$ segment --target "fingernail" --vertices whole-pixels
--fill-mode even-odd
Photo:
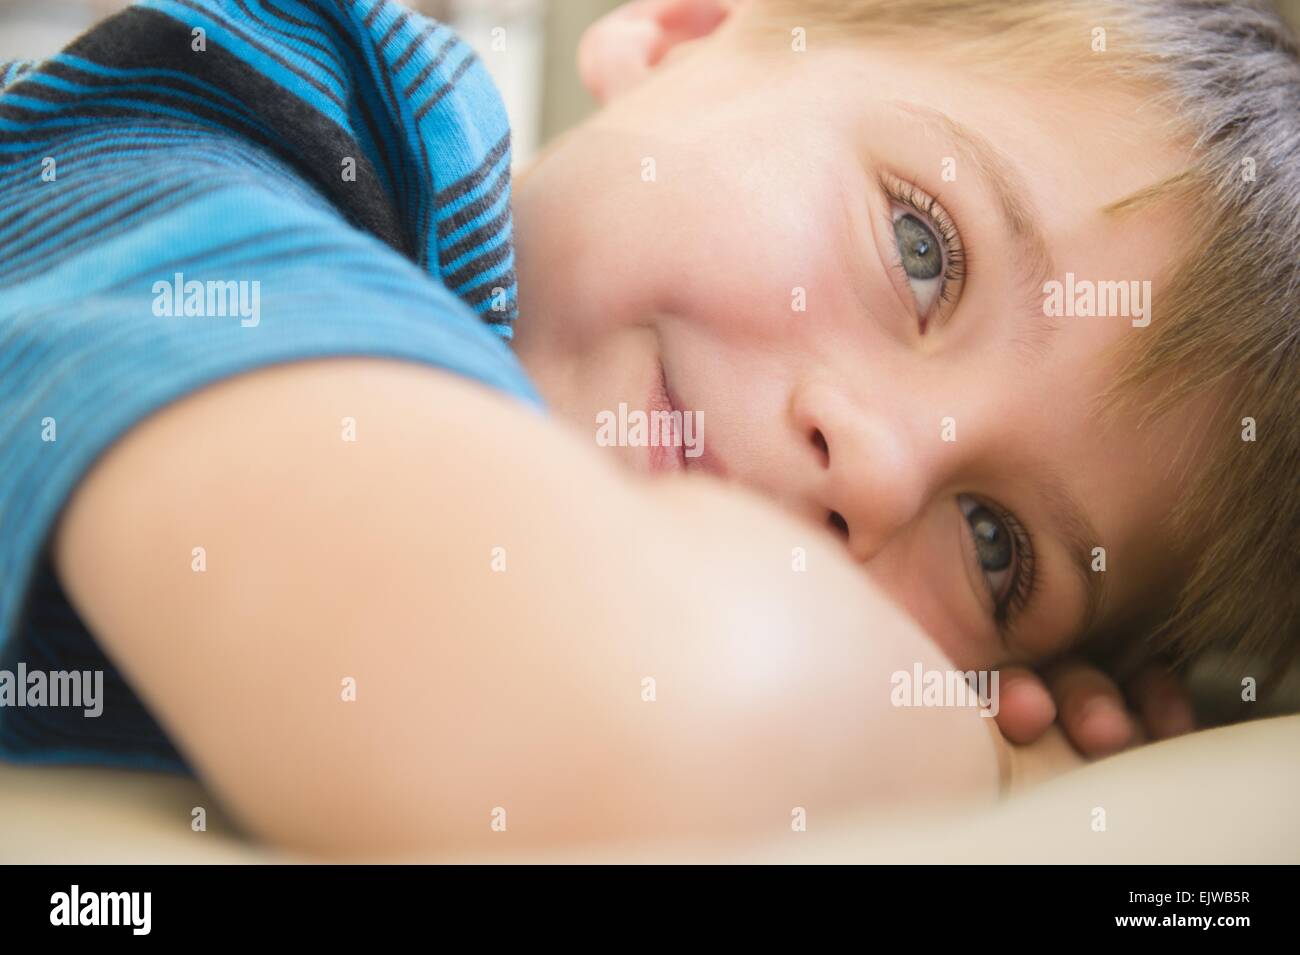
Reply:
[[[1174,736],[1181,735],[1191,732],[1195,729],[1195,716],[1191,707],[1182,698],[1176,697],[1166,701],[1162,710],[1160,718],[1161,727],[1165,736]]]
[[[1108,751],[1120,749],[1131,740],[1133,733],[1133,725],[1124,709],[1114,701],[1107,697],[1099,697],[1085,704],[1080,713],[1080,722],[1088,725],[1088,736],[1095,740],[1098,748]]]

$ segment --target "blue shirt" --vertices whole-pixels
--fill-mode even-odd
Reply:
[[[504,109],[481,61],[449,29],[385,0],[147,0],[104,22],[47,62],[0,64],[0,604],[0,757],[16,761],[120,765],[188,772],[185,761],[69,605],[45,553],[54,520],[97,456],[150,412],[212,382],[273,363],[335,355],[384,356],[427,363],[483,382],[538,408],[541,402],[507,345],[517,310],[510,209],[509,132]],[[102,671],[102,713],[91,717],[79,706],[16,706],[19,672]]]

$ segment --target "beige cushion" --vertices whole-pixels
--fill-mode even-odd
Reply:
[[[1104,862],[1300,862],[1300,716],[1288,716],[1207,731],[1141,748],[1075,771],[991,809],[924,819],[883,819],[878,812],[834,819],[810,818],[808,830],[731,846],[683,845],[676,848],[624,846],[534,854],[515,854],[503,839],[501,855],[448,861],[591,861],[736,859],[749,861]],[[65,768],[31,768],[0,764],[0,861],[52,863],[247,863],[296,860],[292,855],[259,847],[242,837],[199,783],[152,773]],[[196,832],[190,827],[194,807],[207,809],[207,832]],[[1105,831],[1094,828],[1098,807],[1105,811]]]

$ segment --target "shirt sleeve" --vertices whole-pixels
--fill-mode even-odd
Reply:
[[[58,55],[40,63],[0,67],[0,241],[0,756],[13,760],[121,765],[189,771],[186,762],[77,617],[49,566],[45,545],[58,513],[95,459],[136,423],[168,403],[224,378],[276,363],[337,355],[380,356],[428,364],[483,382],[540,411],[541,401],[507,345],[517,312],[509,200],[509,133],[503,108],[481,62],[449,29],[384,0],[261,0],[148,0],[101,24]],[[102,708],[33,702],[34,673],[100,673]]]

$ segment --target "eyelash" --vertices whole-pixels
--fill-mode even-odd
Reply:
[[[881,187],[885,194],[894,201],[911,209],[924,217],[943,243],[944,267],[943,282],[940,289],[940,301],[952,303],[953,288],[963,282],[968,272],[968,255],[961,242],[955,223],[938,204],[936,198],[923,192],[911,183],[891,176],[881,179]]]
[[[1011,588],[995,609],[994,618],[1004,635],[1008,626],[1025,607],[1033,594],[1036,582],[1034,548],[1031,535],[1014,515],[992,502],[986,502],[985,506],[994,511],[1012,535],[1017,553],[1016,569]]]

